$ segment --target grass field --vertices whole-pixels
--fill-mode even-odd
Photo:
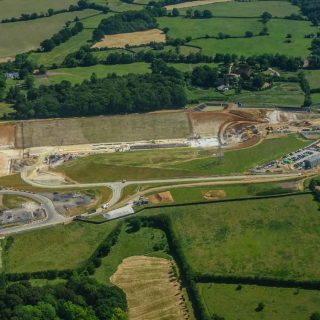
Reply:
[[[12,195],[2,195],[2,206],[0,206],[0,209],[11,209],[15,208],[20,207],[24,204],[28,202],[35,202],[29,198],[25,197],[18,196]]]
[[[19,18],[22,13],[26,13],[30,14],[35,12],[38,13],[46,13],[50,7],[51,8],[56,10],[61,9],[66,9],[72,4],[76,4],[78,0],[53,0],[55,1],[49,0],[0,0],[0,20],[6,18],[10,18],[12,17]]]
[[[149,64],[141,62],[142,63],[136,63],[120,65],[96,65],[88,67],[64,68],[57,69],[53,70],[47,72],[46,76],[37,76],[35,83],[37,85],[47,85],[59,83],[64,80],[70,81],[73,84],[80,83],[86,79],[90,79],[93,72],[100,78],[106,77],[109,74],[114,73],[118,75],[125,75],[130,73],[143,74],[150,72]]]
[[[41,41],[51,37],[55,33],[63,28],[66,21],[72,21],[77,16],[83,18],[97,13],[97,11],[91,9],[77,12],[64,13],[45,18],[27,21],[4,24],[0,24],[0,57],[13,56],[17,54],[38,48]]]
[[[119,266],[116,272],[112,277],[112,283],[123,289],[127,296],[128,304],[128,309],[129,319],[135,320],[150,319],[159,319],[182,320],[188,318],[187,313],[186,306],[183,299],[179,284],[176,278],[172,276],[173,270],[173,265],[169,260],[161,258],[138,256],[134,256],[124,260]]]
[[[244,105],[264,107],[300,107],[304,101],[304,94],[299,84],[297,83],[288,83],[284,82],[282,83],[274,83],[270,89],[261,91],[247,91],[243,90],[241,94],[235,94],[235,90],[230,90],[222,94],[214,89],[204,89],[193,87],[187,88],[187,97],[189,102],[196,101],[239,101]]]
[[[231,38],[222,40],[212,39],[202,39],[190,41],[190,44],[201,47],[204,54],[212,55],[218,53],[234,53],[241,57],[241,55],[248,56],[267,53],[274,54],[278,53],[292,56],[297,56],[306,57],[310,52],[308,49],[312,41],[303,37],[307,34],[318,32],[316,28],[312,27],[308,21],[295,21],[289,20],[275,19],[268,22],[269,36],[258,37],[239,39],[233,39]],[[286,37],[290,32],[292,35],[292,43],[285,43]],[[234,19],[227,19],[229,20],[220,19],[226,23],[228,22],[234,26]],[[179,31],[174,31],[183,36],[183,28],[177,27]],[[236,19],[240,21],[248,21],[248,19]],[[222,30],[216,30],[219,31],[225,32]],[[252,31],[249,28],[248,31]],[[173,20],[177,18],[172,18]]]
[[[243,36],[246,31],[251,31],[256,34],[260,32],[262,28],[261,22],[256,19],[229,19],[227,20],[222,18],[202,19],[190,19],[182,17],[178,17],[174,18],[170,17],[164,17],[156,19],[158,22],[161,28],[169,27],[168,35],[173,38],[178,38],[183,39],[187,36],[191,36],[193,38],[203,37],[207,35],[213,36],[217,36],[219,32],[222,32],[234,36]]]
[[[237,290],[237,285],[211,284],[198,284],[197,286],[207,310],[210,315],[216,314],[227,319],[238,319],[257,320],[264,319],[281,320],[286,319],[295,320],[308,319],[312,313],[320,311],[320,292],[318,291],[281,288],[276,288],[257,286],[242,286],[241,290]],[[261,301],[265,306],[262,312],[256,312],[255,309]]]
[[[92,182],[115,181],[124,179],[133,180],[139,180],[157,178],[183,177],[202,175],[226,174],[243,172],[257,165],[280,157],[285,154],[308,144],[308,142],[297,139],[294,135],[282,138],[266,140],[254,147],[247,149],[225,152],[222,163],[218,163],[214,156],[215,150],[203,150],[187,148],[179,149],[158,150],[94,155],[78,159],[63,165],[58,169],[72,179],[81,182]],[[270,155],[270,149],[274,151]]]
[[[97,27],[101,20],[106,17],[111,15],[111,13],[107,14],[96,14],[87,17],[81,20],[85,27],[90,29],[85,29],[76,35],[72,37],[66,42],[56,47],[50,52],[32,53],[29,57],[30,60],[33,61],[39,65],[52,66],[52,64],[61,64],[64,60],[67,55],[78,50],[83,46],[91,44],[92,34],[93,30],[91,28]],[[97,11],[94,12],[97,13]]]
[[[320,93],[316,93],[318,94],[312,94],[311,96],[313,104],[315,104],[319,105],[320,103]]]
[[[224,198],[230,198],[247,197],[263,195],[269,194],[282,193],[293,192],[297,191],[295,183],[272,182],[268,183],[243,184],[225,185],[218,186],[220,185],[206,186],[188,187],[172,188],[168,187],[167,191],[170,191],[175,202],[180,203],[184,203],[200,201],[206,201],[205,194],[211,191],[217,191],[222,190],[226,193]]]
[[[243,201],[237,205],[233,202],[176,208],[168,208],[149,210],[146,214],[166,213],[172,221],[177,238],[181,245],[186,258],[189,264],[194,271],[201,273],[219,275],[255,276],[285,279],[312,280],[320,278],[320,271],[318,267],[320,260],[318,253],[320,246],[319,242],[320,234],[319,224],[320,220],[318,203],[314,201],[312,195],[301,195],[282,198]]]
[[[320,70],[307,70],[306,72],[305,70],[306,77],[310,85],[311,89],[314,89],[319,88],[320,90]]]
[[[254,92],[250,91],[244,91],[240,94],[231,96],[235,99],[245,105],[266,106],[292,107],[299,107],[303,105],[304,99],[304,94],[299,84],[297,83],[275,83],[272,88],[264,91],[258,91]],[[227,94],[230,97],[231,92]]]
[[[266,11],[270,13],[275,17],[284,17],[289,15],[293,13],[298,14],[299,10],[298,6],[291,5],[289,2],[283,1],[260,1],[244,2],[232,1],[223,3],[210,4],[192,8],[194,10],[211,10],[214,16],[239,17],[260,17],[262,13]],[[180,8],[180,14],[184,14],[189,8]]]
[[[92,2],[98,4],[104,5],[108,4],[108,6],[112,11],[117,12],[122,12],[132,10],[139,10],[143,9],[143,6],[134,4],[130,4],[122,1],[120,0],[90,0],[87,2]]]
[[[195,67],[204,66],[204,65],[208,66],[212,68],[217,67],[217,64],[215,63],[198,63],[194,64],[180,63],[170,63],[167,65],[172,66],[182,72],[192,72]]]
[[[125,232],[129,228],[125,225],[124,225],[120,234],[119,239],[116,245],[112,247],[110,254],[106,257],[102,259],[102,263],[100,267],[96,269],[94,276],[100,283],[110,283],[110,277],[116,272],[117,268],[125,258],[136,255],[155,256],[170,258],[164,251],[167,247],[166,236],[161,230],[149,228],[141,228],[138,232],[132,233]],[[154,248],[159,248],[160,250],[155,251]]]
[[[5,114],[7,114],[14,111],[11,106],[11,105],[4,102],[0,102],[0,117],[1,117]]]
[[[98,246],[102,240],[106,238],[108,234],[115,226],[117,222],[112,222],[100,225],[95,225],[76,222],[66,225],[61,225],[45,229],[14,235],[14,241],[8,253],[5,253],[5,271],[10,273],[15,272],[28,272],[52,269],[62,269],[75,268],[85,261]]]

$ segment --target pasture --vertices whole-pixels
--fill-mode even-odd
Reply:
[[[73,84],[81,83],[84,79],[89,79],[94,72],[98,78],[104,78],[109,74],[114,73],[120,76],[130,74],[128,73],[143,74],[150,72],[149,64],[141,62],[142,63],[134,63],[126,65],[96,65],[88,67],[62,68],[48,71],[46,75],[42,76],[37,76],[35,79],[35,85],[48,85],[60,83],[62,81],[69,81]]]
[[[111,249],[110,254],[106,257],[102,258],[102,262],[101,266],[97,268],[94,275],[95,279],[102,283],[110,283],[110,278],[117,270],[118,266],[122,263],[123,259],[133,256],[139,255],[164,257],[169,258],[169,256],[163,251],[167,249],[167,240],[164,232],[158,229],[148,228],[142,228],[136,232],[130,232],[127,225],[123,225],[118,241]],[[155,250],[156,247],[160,250]]]
[[[0,102],[0,117],[1,117],[5,114],[7,114],[14,111],[11,106],[10,104],[4,102]]]
[[[308,70],[304,72],[306,73],[305,74],[307,79],[310,85],[311,89],[320,89],[320,70]]]
[[[244,38],[238,39],[230,38],[221,40],[219,39],[199,39],[191,41],[190,44],[201,47],[204,54],[213,55],[217,53],[227,53],[248,56],[263,54],[267,53],[272,54],[284,54],[290,56],[304,57],[308,56],[310,52],[308,49],[311,44],[311,39],[305,38],[305,35],[318,32],[316,27],[312,27],[308,21],[296,21],[280,19],[272,19],[268,24],[269,35],[249,38]],[[184,38],[186,35],[181,27],[181,29],[174,29],[176,33]],[[223,23],[227,24],[234,25],[234,21],[240,19],[225,19]],[[292,42],[288,43],[286,40],[287,34],[292,34]],[[223,32],[223,29],[217,29],[214,33]],[[249,19],[242,19],[247,24]],[[174,22],[170,24],[175,28]],[[220,18],[213,19],[208,20],[215,20]],[[249,29],[248,29],[248,31],[254,31]],[[178,18],[172,18],[173,20]]]
[[[14,18],[19,18],[23,13],[27,14],[36,13],[46,13],[50,7],[55,10],[63,9],[67,9],[71,4],[76,4],[78,0],[54,0],[56,1],[48,0],[0,0],[0,20],[2,19],[16,17]]]
[[[124,48],[129,45],[130,46],[136,46],[145,44],[149,44],[151,42],[164,43],[166,39],[165,34],[161,30],[157,29],[153,29],[149,30],[136,32],[124,33],[111,35],[107,35],[100,41],[94,44],[92,48]]]
[[[14,55],[39,48],[40,43],[44,40],[51,37],[55,33],[62,29],[67,21],[72,21],[76,17],[82,18],[90,16],[98,12],[94,10],[89,9],[78,12],[72,12],[64,13],[45,18],[38,19],[27,21],[16,22],[14,23],[0,24],[0,57],[14,56]]]
[[[262,107],[267,106],[271,107],[275,106],[282,107],[298,107],[303,105],[304,99],[304,94],[299,84],[297,83],[287,83],[275,83],[270,89],[263,91],[244,91],[240,94],[232,96],[233,98],[245,105],[253,105]]]
[[[67,163],[56,169],[76,181],[81,182],[93,182],[118,181],[123,179],[132,180],[141,180],[161,178],[187,177],[207,175],[239,173],[244,172],[255,166],[280,157],[285,154],[308,144],[309,143],[298,139],[291,134],[290,136],[277,139],[272,139],[266,140],[256,146],[246,149],[225,152],[222,162],[217,161],[215,157],[215,150],[205,150],[188,148],[161,150],[157,150],[102,154],[92,155]],[[270,155],[270,150],[274,151]]]
[[[194,87],[188,87],[187,92],[188,102],[201,101],[238,101],[245,105],[263,107],[298,107],[302,105],[304,101],[304,94],[299,84],[297,83],[282,82],[276,83],[269,89],[260,91],[248,91],[244,90],[239,94],[235,94],[235,90],[230,90],[224,93],[220,93],[214,89],[205,89]]]
[[[259,33],[262,28],[261,22],[257,19],[226,19],[222,18],[200,19],[193,19],[181,17],[162,17],[157,19],[159,25],[162,29],[168,26],[169,30],[168,35],[172,38],[178,38],[183,39],[188,36],[190,36],[194,39],[201,37],[205,37],[206,35],[213,36],[218,36],[218,33],[221,32],[228,34],[232,36],[244,36],[246,31],[251,31],[255,34]]]
[[[299,7],[293,5],[288,2],[284,1],[253,1],[249,2],[229,1],[231,2],[214,3],[192,8],[194,10],[208,10],[212,11],[214,17],[220,17],[218,16],[229,17],[260,17],[262,13],[266,11],[270,13],[275,17],[283,17],[299,13]],[[179,11],[181,15],[186,13],[187,9],[181,8]]]
[[[92,2],[98,4],[104,5],[108,4],[108,7],[114,12],[122,12],[132,10],[140,10],[144,7],[143,6],[132,3],[132,4],[124,2],[120,0],[90,0],[87,2]]]
[[[320,103],[320,93],[315,93],[317,94],[312,94],[311,96],[313,104],[315,105],[319,105]]]
[[[319,212],[319,204],[314,200],[312,195],[300,195],[281,198],[263,199],[248,201],[243,201],[237,205],[233,202],[200,205],[176,208],[166,208],[149,210],[148,214],[164,213],[172,220],[174,232],[181,246],[186,259],[192,270],[201,274],[206,274],[226,276],[254,276],[281,279],[310,280],[318,280],[320,276],[320,271],[318,267],[320,260],[318,253],[320,248],[319,239],[319,225],[320,221]]]
[[[220,200],[206,196],[212,192],[213,194],[222,190],[224,193],[224,197],[221,199],[244,197],[259,196],[271,194],[284,193],[296,192],[297,188],[296,183],[292,182],[284,183],[286,182],[266,182],[262,183],[239,184],[225,185],[214,185],[210,186],[209,183],[204,186],[196,186],[172,188],[168,187],[166,190],[170,191],[173,198],[175,202],[180,203],[184,203],[201,201],[212,200]]]
[[[100,225],[95,225],[76,222],[66,225],[62,225],[15,235],[13,236],[14,241],[8,252],[4,252],[4,270],[9,273],[20,272],[29,272],[53,269],[61,270],[62,269],[75,268],[85,261],[98,246],[101,241],[105,239],[115,226],[117,222],[112,222]]]
[[[67,41],[54,48],[53,50],[49,52],[31,53],[29,57],[30,60],[33,61],[39,65],[51,66],[55,63],[56,64],[62,64],[64,60],[67,55],[78,50],[83,46],[91,44],[92,34],[93,30],[91,28],[97,27],[101,20],[111,14],[95,14],[80,20],[84,25],[85,29],[76,35],[72,37]],[[94,12],[97,13],[97,11]]]
[[[216,314],[227,319],[238,319],[257,320],[264,319],[281,320],[286,319],[295,320],[308,319],[312,313],[320,311],[320,291],[285,288],[277,288],[258,286],[248,286],[242,285],[240,290],[237,285],[215,284],[198,284],[197,286],[208,313],[211,315]],[[265,305],[264,309],[260,312],[255,311],[260,301]]]

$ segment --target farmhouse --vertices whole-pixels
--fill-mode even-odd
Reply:
[[[217,87],[217,91],[222,92],[228,91],[229,89],[229,87],[225,85],[221,85]]]

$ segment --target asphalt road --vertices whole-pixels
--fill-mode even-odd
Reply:
[[[236,183],[243,182],[249,180],[254,183],[255,180],[260,182],[264,179],[268,181],[273,180],[287,179],[299,177],[299,175],[295,173],[283,174],[270,174],[248,175],[219,176],[207,177],[180,178],[168,179],[142,180],[119,182],[91,183],[63,184],[65,185],[53,185],[43,184],[30,180],[25,172],[22,172],[21,177],[25,182],[35,187],[42,188],[62,189],[79,187],[83,188],[102,187],[109,187],[112,191],[112,197],[109,201],[109,208],[113,207],[121,198],[122,190],[129,185],[154,184],[163,184],[207,182],[219,182],[229,184],[233,181]],[[27,231],[54,225],[72,220],[72,218],[67,218],[60,215],[55,208],[51,200],[41,195],[27,192],[6,190],[1,190],[0,194],[10,194],[28,197],[41,203],[47,214],[47,220],[37,223],[25,225],[3,230],[0,230],[0,235],[6,235],[20,232]]]

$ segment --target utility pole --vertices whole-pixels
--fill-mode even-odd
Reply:
[[[219,145],[218,150],[216,154],[217,162],[218,164],[222,164],[223,162],[224,153],[220,144]]]

